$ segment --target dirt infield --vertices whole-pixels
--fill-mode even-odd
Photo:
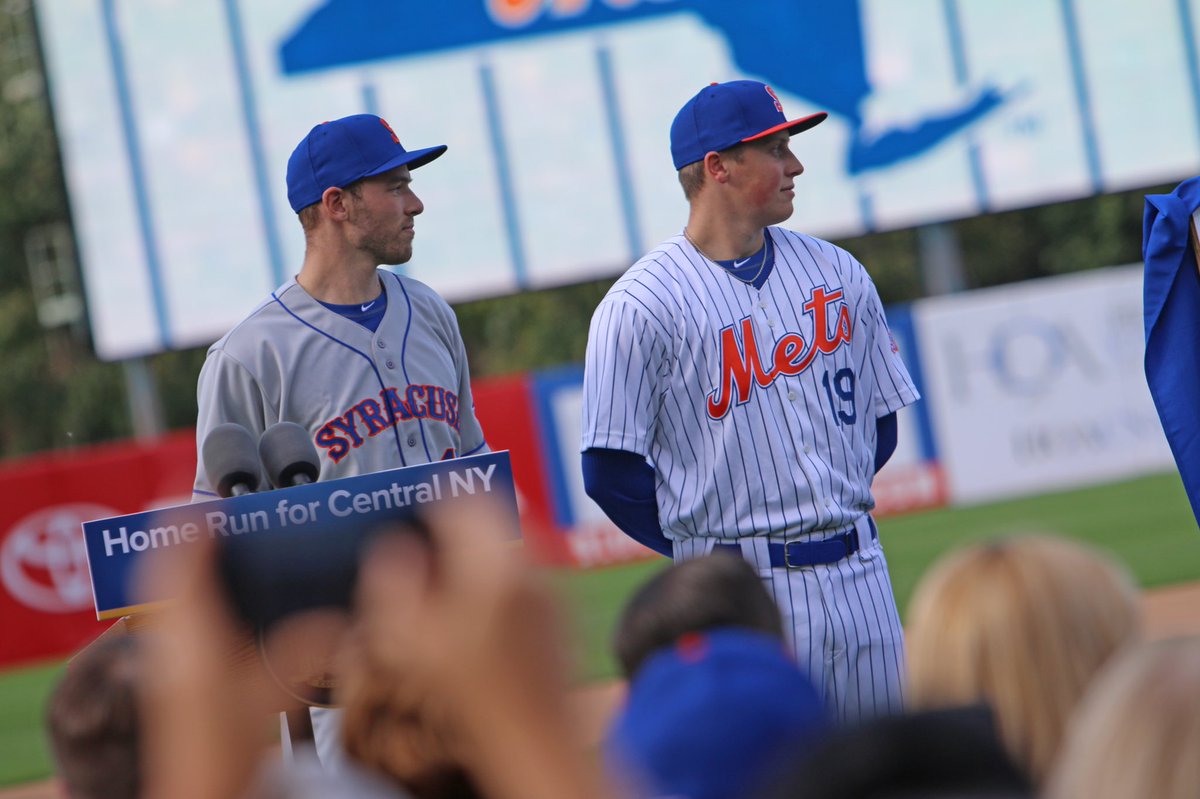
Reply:
[[[1153,639],[1157,639],[1180,636],[1200,635],[1200,582],[1196,582],[1151,590],[1143,594],[1144,619],[1148,636]]]
[[[1144,617],[1148,636],[1153,639],[1200,634],[1200,582],[1146,591],[1143,597]],[[623,685],[615,681],[589,686],[576,692],[573,700],[575,711],[589,742],[599,742],[617,704],[623,694]],[[61,796],[51,779],[18,787],[0,790],[0,799],[57,799]]]

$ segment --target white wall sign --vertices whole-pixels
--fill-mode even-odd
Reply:
[[[923,389],[934,431],[939,460],[948,479],[951,503],[968,503],[1066,488],[1170,469],[1174,465],[1144,378],[1140,265],[1096,270],[918,302],[913,308],[925,380]]]

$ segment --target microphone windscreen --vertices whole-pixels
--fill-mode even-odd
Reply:
[[[222,423],[211,430],[203,442],[202,453],[206,475],[221,497],[233,496],[235,486],[244,486],[248,492],[258,488],[262,468],[254,438],[247,429],[235,423]]]
[[[258,451],[267,474],[277,488],[282,488],[301,483],[316,482],[320,471],[320,458],[308,432],[304,427],[292,422],[279,422],[268,428],[259,440]]]

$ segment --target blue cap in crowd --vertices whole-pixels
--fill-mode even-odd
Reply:
[[[752,141],[785,129],[791,135],[810,129],[826,119],[828,113],[820,112],[789,121],[777,96],[770,87],[760,82],[748,80],[738,80],[724,83],[713,83],[703,89],[686,103],[673,120],[670,133],[672,157],[676,170],[703,159],[708,152],[721,151],[740,143]]]
[[[607,740],[607,759],[617,778],[631,783],[635,794],[710,799],[748,795],[761,780],[770,778],[788,752],[799,753],[812,735],[829,727],[825,708],[810,680],[786,652],[781,639],[736,627],[689,634],[649,658],[633,679],[625,706],[618,714]]]
[[[292,208],[296,212],[319,201],[325,190],[331,187],[345,187],[363,178],[380,174],[406,164],[411,170],[433,161],[447,150],[445,145],[410,151],[405,150],[395,132],[385,120],[372,114],[358,114],[319,124],[313,128],[294,150],[288,162],[287,171],[288,200]]]

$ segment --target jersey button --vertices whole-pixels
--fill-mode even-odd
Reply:
[[[416,440],[414,435],[410,435],[407,440],[407,445],[411,447],[415,446]]]
[[[377,347],[381,349],[387,348],[386,347],[386,342],[381,339],[377,341]]]
[[[767,326],[770,328],[774,328],[776,324],[774,319],[769,319],[767,322]]]
[[[787,395],[788,400],[791,401],[795,401],[796,399],[796,393],[793,391],[789,391]]]
[[[760,300],[758,304],[759,308],[762,309],[766,309],[767,305],[765,301],[761,300]]]
[[[812,449],[810,445],[805,445],[803,448],[803,453],[807,455],[812,453]]]
[[[395,367],[395,363],[391,360],[387,360],[385,364],[385,366],[389,369],[394,369]]]

